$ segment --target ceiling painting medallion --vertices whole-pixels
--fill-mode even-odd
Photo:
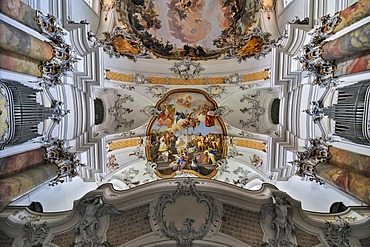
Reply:
[[[256,14],[258,10],[258,6],[254,0],[237,1],[221,0],[208,1],[204,0],[175,0],[165,1],[147,0],[121,1],[117,9],[120,13],[123,24],[129,28],[129,32],[135,35],[141,42],[144,47],[157,57],[169,59],[181,59],[185,57],[202,60],[213,59],[217,58],[226,53],[231,47],[235,48],[239,42],[244,37],[255,22]]]
[[[148,142],[146,149],[147,159],[156,164],[156,175],[163,178],[170,178],[185,173],[189,173],[202,178],[210,178],[216,175],[218,163],[225,158],[227,150],[225,143],[226,129],[223,122],[215,110],[218,109],[216,102],[209,97],[206,93],[200,90],[191,89],[187,90],[173,90],[169,92],[157,103],[156,107],[160,113],[152,118],[147,130]]]

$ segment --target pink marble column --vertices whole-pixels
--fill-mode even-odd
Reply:
[[[322,48],[323,49],[322,58],[327,61],[342,60],[348,60],[348,58],[352,57],[358,54],[366,52],[370,50],[370,24],[368,23],[336,39],[328,42],[323,45]]]
[[[335,165],[328,163],[321,163],[316,166],[317,174],[320,178],[344,191],[366,203],[366,204],[370,204],[370,177],[360,174],[351,170],[344,169]]]
[[[42,184],[47,181],[56,176],[56,166],[52,164],[47,164],[35,167],[24,171],[17,174],[4,179],[0,179],[0,212],[15,198],[22,195],[31,190],[37,186]]]
[[[12,71],[30,75],[34,76],[41,77],[41,72],[39,69],[40,61],[20,55],[19,54],[10,52],[6,50],[0,50],[0,68]]]
[[[29,27],[30,28],[39,32],[41,31],[38,25],[35,21],[36,14],[36,10],[19,0],[1,0],[0,3],[0,12],[5,15],[16,21],[21,23]]]
[[[15,174],[36,166],[43,165],[45,162],[44,155],[46,152],[45,148],[38,148],[40,149],[33,150],[18,154],[6,157],[0,159],[0,179],[3,178],[9,177]]]
[[[53,47],[48,43],[39,39],[38,39],[31,35],[0,20],[0,49],[2,49],[17,53],[40,61],[47,61],[53,58]]]
[[[335,33],[353,24],[370,15],[370,1],[368,0],[360,0],[355,3],[349,7],[341,11],[339,15],[340,21],[340,22],[335,28],[333,32],[334,33]]]
[[[370,50],[365,54],[361,54],[357,56],[344,61],[337,61],[336,66],[337,64],[337,69],[334,74],[335,76],[339,76],[343,75],[356,73],[368,70],[370,70],[370,62],[369,64],[370,58]]]

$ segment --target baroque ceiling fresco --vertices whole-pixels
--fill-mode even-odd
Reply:
[[[259,6],[258,1],[251,0],[241,1],[237,0],[233,1],[227,0],[216,1],[194,0],[175,0],[167,1],[145,0],[136,0],[132,1],[120,1],[104,5],[106,10],[113,10],[116,22],[110,30],[102,30],[105,39],[98,39],[92,32],[89,39],[97,46],[101,46],[113,57],[123,56],[135,60],[139,58],[159,58],[181,60],[188,57],[193,60],[224,59],[236,58],[240,61],[250,57],[258,58],[265,55],[271,51],[271,46],[276,45],[278,40],[271,39],[271,34],[263,31],[258,25],[258,18]],[[98,32],[97,36],[101,37]]]
[[[216,168],[220,159],[224,158],[226,152],[224,143],[225,135],[225,127],[220,117],[218,117],[215,111],[216,104],[201,91],[193,90],[186,92],[182,90],[173,90],[163,99],[157,105],[161,112],[152,121],[148,129],[149,140],[147,148],[148,159],[156,163],[157,175],[161,177],[171,177],[182,173],[182,169],[199,177],[213,177],[217,172]]]

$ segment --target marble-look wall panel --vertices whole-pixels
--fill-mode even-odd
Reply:
[[[41,72],[38,67],[40,63],[38,60],[33,59],[20,55],[19,54],[10,52],[6,50],[1,50],[0,48],[0,68],[7,70],[35,76],[41,77]]]
[[[23,24],[39,32],[41,31],[38,25],[35,21],[34,19],[36,16],[36,10],[32,9],[31,7],[24,3],[19,0],[1,0],[0,3],[0,12],[14,20]]]
[[[343,75],[356,73],[368,70],[370,70],[370,52],[369,52],[344,61],[337,63],[337,69],[334,74],[335,76],[339,76]]]
[[[45,163],[44,156],[45,152],[45,148],[41,148],[39,149],[33,150],[18,154],[10,156],[3,158],[0,159],[0,178],[3,178],[8,177],[25,170],[32,167],[39,165],[43,165]]]
[[[338,148],[333,147],[329,147],[329,152],[331,153],[332,157],[330,160],[330,164],[361,174],[365,176],[370,177],[370,156],[367,156],[351,152],[347,150],[343,150]]]
[[[323,45],[323,49],[322,58],[327,61],[340,60],[346,60],[350,57],[352,57],[360,53],[370,50],[370,22],[338,38]]]
[[[316,166],[317,171],[317,175],[324,179],[327,182],[337,187],[353,196],[366,203],[366,204],[370,204],[370,178],[365,176],[336,166],[328,163],[321,163]]]
[[[349,7],[345,9],[340,12],[340,18],[341,20],[339,24],[335,27],[334,32],[335,33],[353,24],[370,15],[370,1],[368,0],[360,0],[355,3]]]
[[[56,175],[56,166],[53,164],[48,164],[36,167],[24,171],[8,178],[0,179],[0,212],[6,206],[15,198],[29,191],[39,185],[49,180]]]
[[[40,40],[29,34],[2,21],[0,19],[0,48],[26,56],[32,58],[36,60],[45,61],[52,59],[53,55],[53,49],[51,45],[44,41]]]

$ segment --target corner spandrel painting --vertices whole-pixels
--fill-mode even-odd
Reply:
[[[185,173],[190,173],[200,177],[210,178],[216,175],[217,171],[217,162],[225,156],[226,148],[224,144],[225,136],[225,127],[220,117],[214,115],[214,111],[217,107],[216,103],[201,91],[195,90],[186,91],[180,90],[174,90],[166,95],[156,106],[160,113],[158,116],[153,118],[148,128],[147,133],[149,141],[147,147],[147,159],[157,164],[157,176],[164,178],[168,178]]]

